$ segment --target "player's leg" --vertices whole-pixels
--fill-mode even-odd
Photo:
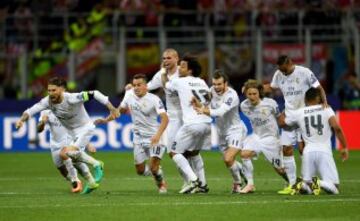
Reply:
[[[205,129],[203,125],[194,125],[194,130],[195,128],[198,132],[198,136],[196,137],[194,149],[188,158],[190,165],[200,181],[199,192],[203,193],[207,193],[209,190],[206,179],[204,163],[203,159],[200,153],[201,149],[211,148],[211,128],[210,123],[207,127],[205,123]]]
[[[171,159],[170,153],[171,151],[171,149],[170,149],[173,144],[175,140],[175,137],[182,125],[182,121],[181,117],[179,117],[173,116],[169,118],[169,122],[168,126],[166,130],[167,138],[167,154],[168,152]],[[184,182],[183,185],[183,187],[187,185],[188,185],[189,181],[188,178],[185,173],[184,174],[180,168],[176,166],[176,167]],[[184,153],[184,157],[188,159],[188,158],[186,155],[186,153]]]
[[[166,193],[167,191],[167,186],[164,177],[163,171],[160,164],[161,164],[161,161],[162,157],[166,150],[166,147],[163,145],[158,145],[154,147],[150,147],[150,169],[155,181],[159,191],[159,193]]]
[[[87,183],[84,187],[83,192],[82,190],[81,194],[86,194],[90,193],[96,189],[100,186],[95,180],[89,169],[88,165],[82,162],[75,162],[74,166],[75,166],[81,175],[87,182]]]
[[[189,193],[191,192],[199,186],[199,181],[197,176],[191,167],[188,161],[184,156],[183,153],[186,151],[192,151],[191,146],[192,148],[195,144],[195,140],[197,135],[191,126],[193,125],[183,125],[177,133],[173,145],[172,144],[170,155],[178,168],[180,168],[183,173],[187,176],[190,182],[189,185],[185,186],[184,188],[180,190],[180,193]]]
[[[141,144],[136,141],[136,137],[134,137],[134,153],[133,151],[134,157],[134,161],[136,172],[138,175],[143,176],[151,176],[151,171],[149,166],[146,162],[146,161],[149,157],[149,151],[144,149]]]
[[[335,162],[332,155],[325,153],[319,152],[318,155],[319,155],[318,164],[318,169],[320,176],[321,180],[319,180],[319,184],[321,188],[322,189],[326,192],[330,194],[338,194],[339,192],[338,188],[337,187],[339,184],[339,177]]]
[[[279,194],[289,194],[292,192],[291,188],[296,182],[296,165],[294,155],[294,151],[293,144],[297,141],[297,137],[296,132],[295,130],[287,131],[289,130],[282,130],[281,139],[280,139],[283,150],[283,161],[285,170],[289,181],[289,185],[285,188],[282,190],[278,191]]]
[[[72,184],[72,192],[76,193],[82,191],[82,184],[77,175],[77,171],[73,165],[73,161],[70,153],[77,151],[79,150],[75,147],[67,146],[68,147],[63,147],[60,151],[60,156],[68,172],[68,175]]]
[[[316,163],[317,159],[315,154],[311,152],[303,154],[301,167],[301,171],[303,176],[303,182],[301,186],[301,192],[305,194],[313,194],[313,181],[312,176],[313,178],[316,174]]]
[[[254,153],[257,154],[259,153],[259,138],[256,134],[252,134],[250,135],[245,137],[244,141],[243,142],[243,147],[241,152],[241,156],[243,164],[243,169],[245,176],[247,179],[247,185],[239,192],[242,193],[251,193],[255,191],[255,188],[253,174],[253,169],[254,171],[253,165],[251,159],[252,158]],[[247,153],[247,151],[251,151]]]

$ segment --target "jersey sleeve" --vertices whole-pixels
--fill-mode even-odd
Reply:
[[[134,89],[131,89],[127,91],[126,92],[123,99],[120,104],[120,108],[128,108],[128,100],[130,96],[134,93],[133,90]]]
[[[166,113],[166,111],[163,103],[160,98],[154,95],[155,105],[154,103],[156,111],[159,116],[162,113]]]
[[[83,91],[79,93],[71,93],[69,99],[69,103],[73,104],[86,102],[92,99],[94,99],[98,101],[100,103],[104,105],[106,105],[109,101],[107,96],[96,90],[92,91]]]
[[[48,96],[44,98],[34,105],[25,111],[29,116],[29,117],[33,116],[33,115],[38,113],[49,108],[49,98]]]
[[[276,118],[280,116],[281,113],[280,112],[279,107],[275,100],[270,100],[271,108],[272,108],[272,112]]]
[[[239,105],[239,101],[237,97],[235,97],[232,93],[231,95],[227,95],[224,99],[224,101],[220,106],[219,108],[215,109],[210,108],[210,116],[215,117],[220,117],[227,113],[230,110],[234,107]]]
[[[162,74],[161,70],[157,72],[154,76],[147,84],[148,90],[154,90],[159,88],[163,86],[162,84],[161,75]]]
[[[329,118],[336,115],[335,114],[335,113],[331,107],[329,107],[325,109],[328,119]]]
[[[274,75],[270,84],[271,88],[279,88],[279,81],[278,83],[279,79],[279,71],[276,71]]]
[[[314,88],[318,88],[316,87],[320,86],[320,84],[314,73],[309,69],[305,69],[307,70],[306,73],[307,81],[310,86]]]

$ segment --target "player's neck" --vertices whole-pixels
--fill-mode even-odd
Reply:
[[[168,69],[167,74],[171,76],[171,75],[175,74],[177,70],[177,66],[172,67],[174,68]]]

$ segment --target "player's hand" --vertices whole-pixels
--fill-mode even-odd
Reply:
[[[347,148],[342,149],[340,150],[341,158],[343,162],[347,160],[348,160],[349,156],[349,153]]]
[[[125,90],[127,91],[133,88],[133,85],[130,83],[125,86]]]
[[[41,119],[44,123],[48,122],[49,117],[46,115],[42,116],[42,119]]]
[[[115,108],[111,108],[113,109],[110,109],[110,116],[115,119],[116,117],[117,119],[120,115],[119,109]]]
[[[94,122],[95,125],[105,124],[108,123],[108,120],[104,118],[99,118],[101,119],[96,119]]]
[[[155,146],[159,143],[160,137],[159,135],[154,135],[151,139],[151,146]]]
[[[191,102],[190,102],[193,107],[196,108],[194,107],[201,108],[203,106],[199,100],[195,97],[192,97]]]
[[[15,125],[16,130],[17,129],[20,129],[23,125],[24,122],[22,120],[18,120]]]
[[[93,145],[89,144],[87,146],[87,151],[91,153],[95,153],[96,151],[96,149]]]

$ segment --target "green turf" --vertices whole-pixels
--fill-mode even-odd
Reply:
[[[181,195],[177,193],[182,183],[172,161],[166,156],[163,163],[163,167],[169,186],[169,193],[165,195],[159,195],[151,178],[137,176],[133,167],[132,153],[125,153],[109,152],[107,153],[97,153],[96,157],[105,162],[105,177],[99,189],[89,195],[70,194],[70,186],[58,173],[54,167],[49,153],[0,153],[0,220],[8,221],[23,220],[70,220],[74,221],[103,220],[236,220],[360,220],[360,152],[352,152],[349,160],[345,163],[339,162],[335,153],[341,180],[341,194],[336,196],[327,195],[313,196],[277,196],[276,191],[283,187],[283,182],[262,158],[254,162],[255,174],[256,193],[249,195],[230,195],[231,185],[231,177],[221,161],[221,155],[216,152],[203,152],[210,191],[208,195]]]

